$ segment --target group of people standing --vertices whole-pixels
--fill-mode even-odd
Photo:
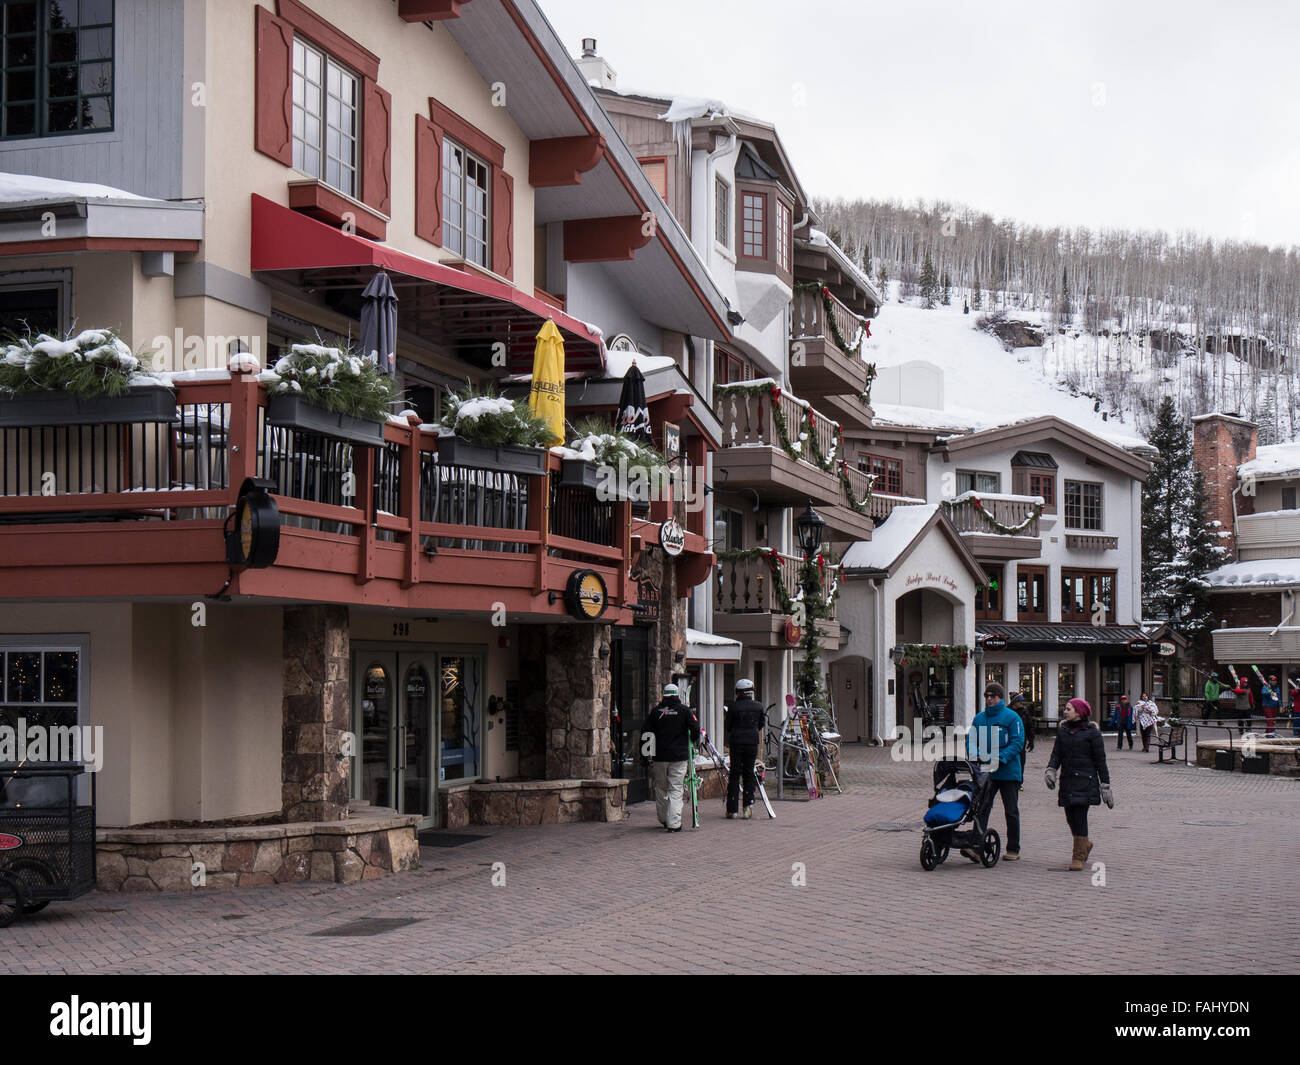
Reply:
[[[1048,789],[1056,789],[1059,781],[1058,806],[1063,807],[1074,845],[1069,870],[1081,870],[1093,846],[1088,829],[1088,808],[1104,801],[1112,809],[1114,804],[1102,735],[1092,717],[1091,707],[1084,699],[1076,698],[1068,701],[1044,777]],[[984,761],[996,750],[997,765],[990,773],[990,787],[985,790],[981,818],[985,823],[997,798],[1001,797],[1006,816],[1007,838],[1003,861],[1019,861],[1021,848],[1018,794],[1023,788],[1026,744],[1032,745],[1032,729],[1027,730],[1024,710],[1017,711],[1017,704],[1024,705],[1019,693],[1013,693],[1009,706],[1003,686],[991,681],[984,689],[985,708],[976,715],[967,740],[969,754]],[[973,848],[963,848],[961,854],[978,863],[981,855]]]
[[[1135,725],[1140,729],[1143,752],[1149,752],[1151,738],[1161,719],[1156,705],[1147,692],[1143,692],[1139,701],[1136,705],[1130,703],[1128,695],[1122,694],[1118,703],[1113,709],[1112,719],[1117,733],[1117,750],[1122,750],[1125,738],[1127,738],[1129,749],[1134,749],[1133,733]]]
[[[1245,733],[1257,704],[1255,694],[1243,676],[1232,673],[1231,678],[1221,678],[1221,674],[1211,673],[1205,682],[1203,718],[1208,720],[1218,714],[1219,725],[1223,725],[1223,718],[1236,716],[1240,734]],[[1271,675],[1265,680],[1261,675],[1261,687],[1257,705],[1264,712],[1266,736],[1276,736],[1277,720],[1283,713],[1284,693],[1277,675]],[[1290,709],[1293,734],[1300,736],[1300,686],[1292,676],[1291,682]]]

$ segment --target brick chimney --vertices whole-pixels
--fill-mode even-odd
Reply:
[[[1221,543],[1230,551],[1229,558],[1236,560],[1236,546],[1233,516],[1233,492],[1237,485],[1237,467],[1256,458],[1258,434],[1255,424],[1232,413],[1216,413],[1193,417],[1193,459],[1203,478],[1206,494],[1207,518],[1221,522],[1221,531],[1231,534]],[[1237,513],[1249,513],[1253,508],[1253,498],[1239,493],[1236,498]]]

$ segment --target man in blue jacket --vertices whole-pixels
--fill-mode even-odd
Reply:
[[[1023,775],[1021,757],[1024,746],[1024,727],[1020,716],[1008,708],[1005,702],[1005,690],[997,682],[989,682],[984,689],[984,709],[975,716],[971,730],[967,736],[967,749],[971,756],[984,762],[991,770],[990,781],[981,810],[981,819],[986,825],[996,795],[1001,795],[1005,813],[1007,834],[1004,861],[1015,861],[1020,859],[1020,818],[1018,808],[1018,794]],[[978,848],[966,847],[960,852],[973,862],[980,862],[980,854]]]

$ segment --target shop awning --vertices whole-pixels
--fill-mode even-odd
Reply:
[[[696,630],[691,628],[686,628],[686,662],[691,663],[740,663],[743,646],[739,641]]]
[[[1039,625],[1014,623],[976,622],[977,637],[1000,636],[1008,641],[1008,650],[1049,650],[1065,648],[1074,648],[1086,650],[1125,651],[1128,641],[1132,639],[1152,640],[1151,636],[1139,627],[1114,625],[1102,626],[1063,624],[1049,624]]]
[[[361,292],[379,268],[387,272],[399,299],[398,329],[450,347],[471,363],[477,358],[489,366],[493,344],[505,343],[510,373],[531,373],[536,333],[548,318],[554,321],[564,338],[567,370],[581,372],[603,372],[605,351],[599,331],[503,281],[418,257],[343,231],[255,194],[252,198],[251,271],[279,278],[292,288],[322,290],[333,307],[358,318]]]

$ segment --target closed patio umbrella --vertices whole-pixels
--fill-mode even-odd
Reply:
[[[363,355],[373,360],[380,369],[391,375],[395,373],[397,306],[398,300],[388,275],[381,271],[374,275],[362,293],[361,320],[361,342]]]
[[[624,375],[618,406],[616,426],[623,433],[642,440],[648,445],[652,442],[650,418],[646,396],[644,376],[634,361]]]
[[[565,437],[565,391],[564,372],[565,354],[562,336],[553,321],[548,318],[537,335],[529,402],[530,408],[547,422],[553,444],[563,444]]]

